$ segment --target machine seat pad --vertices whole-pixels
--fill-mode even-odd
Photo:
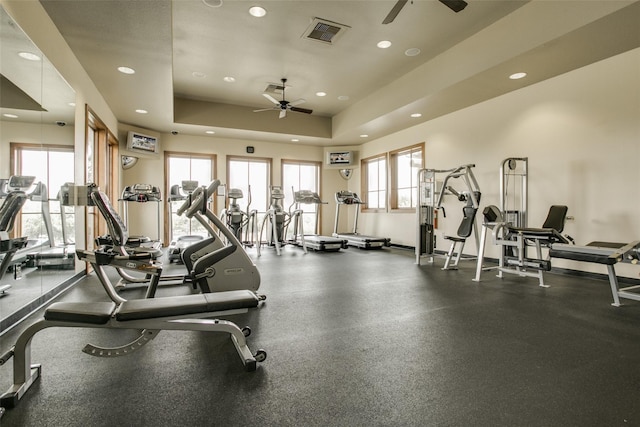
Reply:
[[[141,246],[137,246],[135,247],[126,247],[126,251],[132,254],[137,255],[145,255],[145,254],[153,259],[157,259],[163,256],[164,252],[160,249],[155,248],[151,247]]]
[[[606,242],[599,241],[595,241],[587,244],[586,246],[600,247],[607,248],[615,249],[619,249],[627,245],[625,244],[627,243]]]
[[[44,316],[46,320],[53,321],[71,322],[93,324],[106,324],[109,320],[116,307],[115,302],[57,302],[50,305],[46,310]]]
[[[259,300],[256,294],[248,290],[229,291],[172,297],[130,300],[123,302],[115,317],[119,321],[123,321],[147,319],[195,314],[258,307]]]
[[[444,239],[453,241],[454,242],[465,242],[466,240],[466,238],[454,236],[444,236]]]
[[[151,238],[147,236],[128,236],[126,244],[128,246],[138,246],[145,243],[149,243],[151,242]]]
[[[538,237],[543,238],[550,238],[554,237],[556,233],[555,229],[549,228],[522,228],[512,227],[508,230],[514,232],[521,233],[525,235]]]
[[[511,227],[507,230],[513,232],[522,234],[525,238],[534,239],[542,241],[556,242],[565,243],[569,243],[569,240],[561,234],[554,228],[521,228]]]

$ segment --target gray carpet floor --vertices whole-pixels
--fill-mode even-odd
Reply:
[[[351,248],[337,253],[303,253],[299,248],[287,247],[280,258],[269,248],[258,258],[250,251],[263,277],[260,291],[268,296],[261,308],[228,319],[252,328],[248,346],[267,350],[268,358],[255,372],[245,372],[229,339],[223,334],[164,331],[140,351],[125,357],[106,359],[91,357],[80,351],[86,342],[103,345],[124,344],[132,335],[124,331],[54,328],[39,332],[33,340],[33,363],[42,363],[42,376],[14,409],[9,410],[0,421],[3,426],[463,426],[591,426],[640,425],[640,302],[624,300],[624,307],[612,308],[608,281],[548,273],[546,281],[550,288],[539,288],[535,279],[510,276],[500,280],[488,271],[480,284],[472,281],[476,263],[463,261],[459,271],[440,271],[443,259],[436,259],[436,265],[416,266],[412,251],[390,249],[368,251]],[[60,299],[67,301],[107,300],[96,278],[89,275]],[[0,368],[0,392],[10,387],[12,361]],[[189,293],[189,287],[161,287],[158,297]],[[10,348],[21,328],[0,337],[2,352]],[[124,290],[124,298],[141,298],[143,290]]]

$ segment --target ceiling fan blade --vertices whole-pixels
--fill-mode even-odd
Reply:
[[[281,119],[285,117],[286,117],[286,109],[281,109],[279,114],[279,118]]]
[[[306,114],[310,114],[314,111],[310,109],[308,109],[297,107],[291,107],[290,110],[296,112],[304,113]]]
[[[408,0],[398,0],[389,13],[385,18],[382,23],[383,24],[388,24],[394,21],[394,20],[402,9],[406,4]]]
[[[264,109],[259,109],[253,110],[253,112],[257,112],[270,111],[276,109],[274,108],[262,108]]]
[[[457,13],[461,11],[466,7],[468,3],[466,1],[462,0],[438,0],[442,3],[448,7],[452,10]]]
[[[269,94],[267,93],[263,93],[263,96],[269,100],[273,103],[277,105],[280,105],[280,101],[277,100]]]
[[[287,104],[291,107],[301,104],[305,102],[306,102],[306,100],[301,98],[300,99],[293,101]]]

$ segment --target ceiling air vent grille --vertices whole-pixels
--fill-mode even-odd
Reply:
[[[321,42],[327,44],[334,44],[338,38],[340,38],[345,31],[351,27],[321,18],[314,18],[309,26],[303,35],[303,37],[309,39]]]

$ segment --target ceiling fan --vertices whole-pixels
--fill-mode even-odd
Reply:
[[[389,13],[383,21],[382,24],[388,24],[394,21],[394,20],[409,0],[398,0]],[[448,7],[452,10],[457,13],[463,10],[467,6],[467,2],[463,0],[438,0],[442,3]]]
[[[308,114],[312,114],[312,110],[308,109],[302,108],[297,107],[297,105],[304,103],[305,99],[300,99],[290,102],[285,100],[285,84],[287,80],[286,78],[281,78],[282,86],[275,87],[282,90],[282,100],[279,101],[269,94],[267,93],[263,93],[263,96],[275,104],[275,106],[270,108],[260,109],[254,110],[254,112],[258,112],[274,110],[279,110],[279,118],[283,118],[286,117],[287,110]]]

